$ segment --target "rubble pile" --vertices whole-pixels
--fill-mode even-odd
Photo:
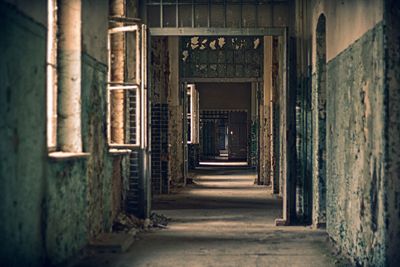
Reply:
[[[163,215],[152,212],[149,219],[140,219],[131,214],[121,213],[115,218],[112,228],[112,232],[122,233],[120,232],[126,233],[130,233],[135,234],[139,231],[144,230],[148,230],[151,228],[167,228],[168,223],[170,219]]]
[[[168,223],[170,220],[170,218],[168,218],[165,216],[161,214],[158,214],[153,212],[152,214],[151,212],[150,220],[152,224],[152,227],[165,228],[167,227]]]

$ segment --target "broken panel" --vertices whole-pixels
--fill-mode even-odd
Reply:
[[[245,37],[219,37],[196,36],[192,37],[182,37],[181,42],[181,73],[184,78],[225,78],[229,77],[242,78],[261,78],[263,65],[262,67],[263,50],[262,37],[255,36]]]

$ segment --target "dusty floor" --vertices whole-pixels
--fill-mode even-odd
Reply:
[[[203,167],[198,172],[193,184],[189,185],[178,193],[158,198],[153,206],[157,213],[161,213],[173,219],[167,229],[148,232],[139,234],[138,239],[127,252],[119,254],[102,254],[94,255],[80,262],[77,266],[175,266],[306,266],[329,266],[344,265],[333,257],[327,242],[327,236],[324,231],[301,226],[281,227],[274,226],[274,220],[280,217],[281,211],[281,200],[272,195],[269,188],[254,185],[255,174],[246,168],[224,168],[215,169]]]

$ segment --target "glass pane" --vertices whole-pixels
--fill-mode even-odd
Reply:
[[[227,15],[226,13],[227,21],[227,27],[232,27],[232,28],[236,27],[240,27],[241,8],[240,5],[227,5]]]
[[[243,23],[242,22],[243,27],[256,27],[256,17],[257,19],[256,12],[256,6],[254,5],[243,5],[242,11],[242,15]]]
[[[271,8],[269,4],[264,4],[266,5],[260,5],[256,8],[258,8],[258,21],[259,27],[268,27],[272,26],[271,19],[272,18],[271,13]]]
[[[191,27],[192,25],[192,6],[190,5],[180,5],[179,8],[179,27]]]
[[[167,6],[163,6],[163,27],[175,27],[176,25],[176,6],[174,5],[165,5]]]
[[[196,5],[195,8],[195,27],[207,27],[208,17],[208,5]]]
[[[211,5],[211,27],[224,27],[225,13],[224,9],[224,5]]]
[[[156,5],[157,6],[148,6],[148,23],[149,27],[160,27],[160,6]]]

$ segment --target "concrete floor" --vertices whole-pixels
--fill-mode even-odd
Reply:
[[[217,169],[202,167],[196,173],[194,183],[174,194],[158,197],[153,206],[156,212],[172,218],[167,230],[155,230],[139,234],[138,239],[127,252],[119,254],[102,254],[92,255],[80,262],[77,266],[113,266],[117,267],[140,266],[256,266],[330,266],[345,265],[334,257],[328,245],[327,236],[324,231],[301,226],[281,227],[274,226],[274,219],[281,217],[281,200],[271,194],[271,190],[267,187],[253,185],[256,174],[245,168],[221,168]]]

